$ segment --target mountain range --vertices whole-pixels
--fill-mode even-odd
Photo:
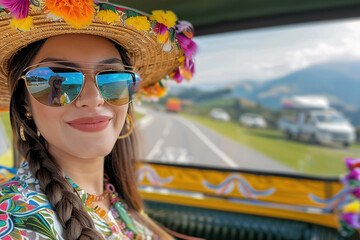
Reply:
[[[290,98],[295,95],[317,95],[326,96],[333,106],[340,106],[350,111],[354,111],[360,107],[360,61],[346,62],[330,62],[311,66],[291,73],[281,77],[265,81],[251,80],[241,80],[234,82],[228,82],[212,84],[213,88],[217,89],[212,93],[218,93],[222,89],[228,90],[223,92],[222,97],[232,97],[246,99],[257,103],[270,109],[277,110],[281,108],[283,99]],[[205,87],[197,87],[196,95],[194,91],[192,96],[201,100],[202,96],[201,91],[205,95],[207,100],[212,91],[209,92],[209,84]],[[219,94],[213,94],[214,97],[219,97]]]

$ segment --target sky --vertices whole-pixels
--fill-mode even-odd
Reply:
[[[198,51],[195,57],[195,62],[196,72],[192,80],[184,85],[196,85],[204,83],[215,83],[221,81],[227,82],[245,80],[259,80],[261,81],[270,80],[318,63],[333,61],[341,61],[346,60],[350,61],[360,59],[360,18],[357,19],[337,20],[322,22],[310,23],[250,30],[196,37],[194,39],[198,46]]]

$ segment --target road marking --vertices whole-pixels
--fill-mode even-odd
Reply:
[[[140,130],[144,129],[146,127],[152,123],[154,119],[155,118],[151,115],[149,115],[145,116],[144,118],[142,118],[138,121],[137,121],[135,126]]]
[[[171,122],[168,122],[165,127],[163,131],[163,135],[164,137],[169,136],[167,135],[171,132],[170,131],[172,125]]]
[[[177,118],[176,120],[182,123],[190,129],[196,135],[217,155],[227,164],[232,167],[238,167],[238,165],[229,157],[222,151],[213,143],[193,124],[190,122],[186,120],[181,118]]]
[[[181,148],[177,151],[179,151],[179,155],[177,159],[177,163],[190,163],[190,158],[192,158],[188,156],[188,152],[187,149],[183,148]]]
[[[188,155],[187,149],[183,148],[171,147],[165,147],[161,157],[161,161],[165,162],[174,163],[189,163],[190,161],[190,159]]]
[[[164,140],[160,138],[160,140],[159,138],[153,148],[147,156],[146,159],[149,160],[153,160],[154,156],[160,152],[160,149],[164,142]]]

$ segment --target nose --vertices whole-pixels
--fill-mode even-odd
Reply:
[[[103,105],[105,101],[101,94],[100,93],[97,87],[94,79],[93,76],[89,75],[85,75],[85,78],[84,85],[82,89],[80,94],[81,98],[79,100],[79,96],[75,103],[77,107],[82,107],[95,108]]]

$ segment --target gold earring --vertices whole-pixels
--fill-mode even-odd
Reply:
[[[26,115],[27,120],[32,120],[32,115],[30,113],[26,112],[25,117]]]
[[[121,135],[117,138],[119,139],[123,139],[129,136],[131,133],[133,129],[133,122],[131,117],[128,113],[127,116],[127,118],[126,118],[128,125],[129,123],[129,128],[128,132],[124,135],[121,136]]]
[[[26,140],[23,127],[21,124],[20,129],[20,137],[22,140],[22,141],[26,142]]]
[[[26,139],[24,132],[24,129],[22,125],[20,127],[20,136],[21,138],[25,143]],[[26,115],[26,120],[24,121],[32,120],[32,115],[30,113],[26,112],[25,117]],[[37,135],[39,138],[41,134],[39,130],[37,128]]]

